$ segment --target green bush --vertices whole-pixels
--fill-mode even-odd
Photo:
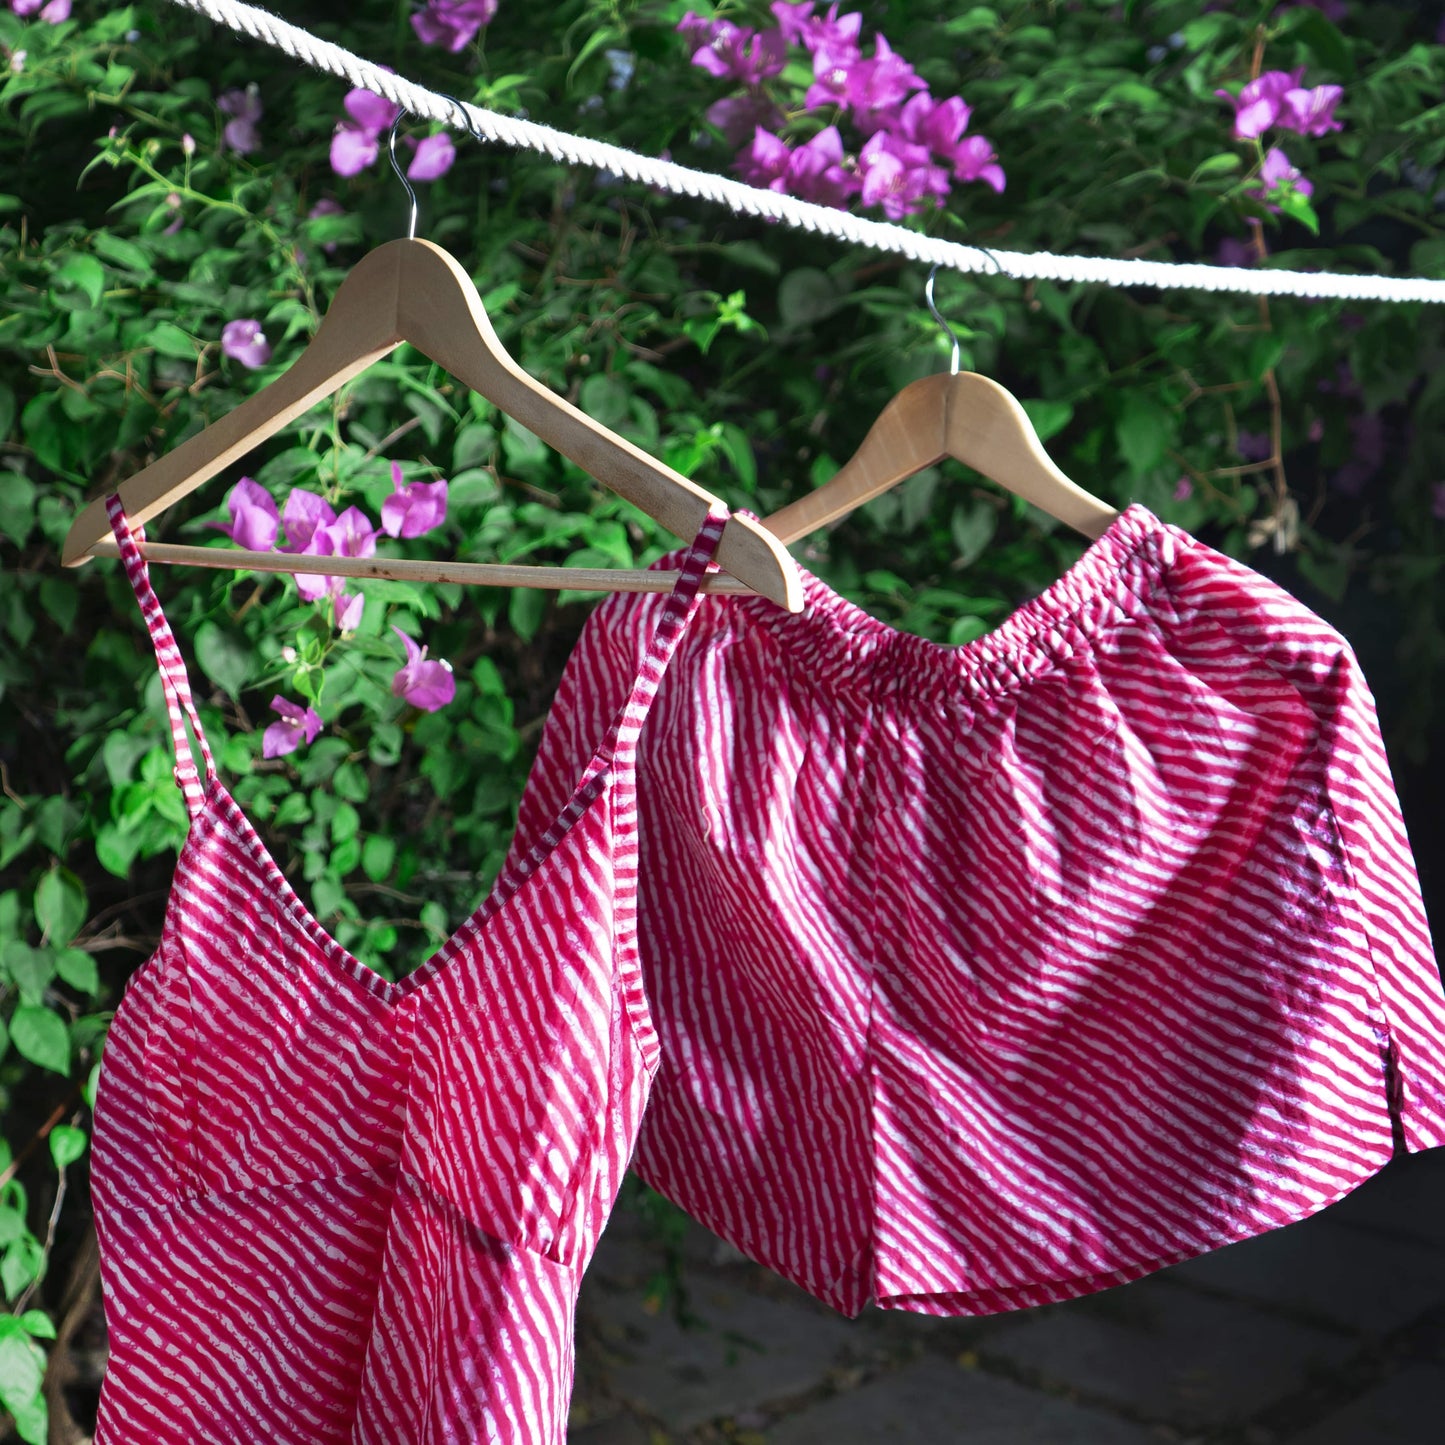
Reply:
[[[185,830],[159,684],[131,591],[113,561],[64,572],[56,558],[76,509],[219,416],[295,360],[346,271],[368,247],[404,231],[404,196],[383,159],[346,178],[328,160],[347,88],[167,4],[110,9],[79,0],[69,20],[1,13],[0,148],[10,192],[0,197],[0,637],[0,870],[0,1087],[8,1142],[0,1145],[0,1396],[25,1440],[44,1439],[41,1370],[59,1296],[53,1263],[84,1230],[66,1178],[82,1161],[101,1041],[124,979],[153,946],[170,869]],[[961,182],[906,223],[988,247],[1405,274],[1445,273],[1445,50],[1407,6],[1019,3],[969,7],[889,1],[865,7],[865,35],[883,34],[937,97],[963,96],[1007,183]],[[1115,505],[1135,499],[1329,606],[1369,598],[1401,677],[1389,741],[1399,758],[1421,757],[1436,716],[1445,449],[1442,309],[1118,290],[942,275],[939,302],[962,338],[964,366],[999,378],[1020,397],[1064,470]],[[421,234],[452,250],[473,274],[503,342],[531,373],[625,436],[734,503],[765,514],[830,475],[899,386],[946,364],[947,344],[922,306],[919,268],[456,136],[456,163],[421,190]],[[157,567],[155,581],[191,666],[202,716],[228,784],[336,938],[385,974],[412,969],[484,895],[506,851],[525,769],[562,663],[586,615],[584,596],[368,582],[354,633],[284,576]],[[409,480],[450,482],[446,524],[391,548],[407,555],[619,566],[645,565],[675,540],[406,347],[151,524],[151,538],[231,544],[212,529],[243,472],[281,504],[295,487],[377,516],[398,462]],[[406,3],[289,6],[290,18],[437,89],[720,172],[739,150],[703,113],[746,89],[691,63],[681,3],[581,0],[537,8],[502,0],[495,19],[457,52],[421,42]],[[1080,541],[978,479],[942,468],[918,476],[799,551],[808,566],[890,623],[955,644],[975,638],[1078,555]],[[1307,85],[1340,84],[1339,131],[1285,139],[1313,190],[1283,189],[1267,212],[1255,177],[1266,147],[1232,139],[1233,107],[1215,92],[1298,66]],[[428,713],[392,694],[402,629],[452,665],[455,699]],[[796,46],[751,94],[785,109],[789,143],[813,141],[834,113],[802,105],[812,74]],[[262,756],[273,695],[318,712],[320,736],[285,756]],[[273,355],[256,368],[222,352],[227,323],[258,321]],[[845,180],[861,176],[863,136],[846,128]],[[770,24],[763,5],[723,6],[737,23]]]

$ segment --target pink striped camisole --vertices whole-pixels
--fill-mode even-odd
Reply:
[[[176,866],[158,950],[130,979],[108,1035],[96,1104],[93,1185],[110,1350],[95,1445],[468,1445],[472,1442],[561,1445],[572,1384],[574,1298],[630,1156],[659,1052],[637,966],[634,753],[643,720],[686,623],[727,514],[707,518],[622,700],[575,787],[478,909],[419,971],[389,983],[339,946],[306,909],[216,774],[179,655],[119,500],[109,499],[110,518],[158,655],[191,828]]]

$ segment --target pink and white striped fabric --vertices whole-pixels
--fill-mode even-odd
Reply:
[[[1392,1157],[1445,1142],[1445,1004],[1371,696],[1346,641],[1278,586],[1133,505],[1064,577],[982,639],[954,650],[888,629],[808,576],[805,612],[791,617],[758,598],[708,598],[667,673],[638,757],[643,971],[664,1052],[636,1159],[642,1177],[743,1251],[850,1314],[868,1302],[933,1314],[983,1314],[1085,1294],[1312,1213],[1343,1195]],[[603,601],[570,660],[524,800],[521,838],[543,825],[626,689],[658,610],[643,596]]]
[[[673,593],[652,616],[657,628],[573,789],[506,870],[483,905],[420,970],[392,984],[338,946],[306,909],[214,772],[177,650],[117,498],[109,513],[160,661],[191,826],[173,878],[159,950],[131,979],[109,1031],[96,1107],[92,1180],[111,1355],[100,1402],[96,1445],[470,1445],[475,1442],[552,1445],[563,1440],[573,1371],[573,1313],[579,1280],[614,1200],[633,1145],[658,1053],[637,966],[634,753],[642,723],[727,516],[708,517]],[[187,750],[185,720],[201,745],[201,768]]]

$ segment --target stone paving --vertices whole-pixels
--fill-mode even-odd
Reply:
[[[1401,1160],[1321,1215],[1120,1287],[1062,1305],[969,1320],[942,1320],[875,1310],[848,1321],[695,1228],[683,1244],[684,1309],[655,1288],[665,1257],[632,1214],[616,1214],[584,1284],[578,1327],[579,1355],[570,1445],[850,1445],[904,1440],[921,1445],[1445,1445],[1445,1155],[1445,1149]]]

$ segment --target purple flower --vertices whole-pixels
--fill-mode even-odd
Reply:
[[[11,0],[11,10],[19,17],[26,18],[38,12],[40,20],[56,25],[69,18],[71,13],[71,0],[31,0]]]
[[[954,177],[961,181],[980,180],[1001,194],[1005,191],[1006,177],[989,142],[982,136],[976,135],[963,138],[953,155]]]
[[[948,172],[933,162],[927,147],[914,144],[886,131],[877,131],[864,145],[859,156],[862,204],[866,206],[881,205],[889,220],[897,220],[923,210],[925,197],[946,198],[950,186]]]
[[[411,17],[412,27],[423,44],[443,46],[452,53],[460,52],[496,14],[498,0],[426,0],[425,9]]]
[[[275,545],[279,525],[277,505],[270,494],[250,477],[241,477],[230,493],[227,504],[232,520],[229,526],[219,523],[206,524],[223,532],[242,548],[254,551],[270,551]]]
[[[333,199],[322,197],[311,209],[308,213],[309,218],[318,218],[330,215],[346,215],[345,208]],[[328,256],[337,250],[337,242],[322,242],[321,248]]]
[[[1246,241],[1232,237],[1226,237],[1221,240],[1215,254],[1215,264],[1228,267],[1246,267],[1254,265],[1257,259],[1257,253],[1253,245]]]
[[[1253,193],[1265,202],[1267,211],[1278,214],[1281,208],[1270,200],[1286,191],[1294,191],[1306,198],[1313,194],[1313,184],[1295,168],[1284,153],[1277,148],[1271,148],[1266,154],[1259,176],[1250,188]]]
[[[381,529],[394,538],[410,538],[418,536],[441,524],[446,516],[448,483],[444,479],[434,483],[416,482],[403,486],[401,465],[393,461],[391,468],[394,491],[381,505]]]
[[[856,122],[866,136],[886,126],[908,94],[924,88],[924,83],[910,64],[892,51],[882,34],[876,38],[874,57],[850,68],[847,90],[847,103]]]
[[[1445,481],[1441,481],[1431,484],[1431,513],[1436,520],[1445,521]]]
[[[427,647],[418,645],[397,626],[392,628],[402,640],[406,650],[407,662],[394,676],[391,687],[392,693],[412,705],[427,711],[435,711],[450,702],[455,695],[455,680],[449,663],[441,659],[427,660]]]
[[[790,148],[783,140],[759,127],[755,131],[753,141],[737,158],[736,169],[749,184],[795,195],[818,204],[840,207],[858,187],[858,179],[843,168],[843,146],[837,127],[829,126],[801,147]]]
[[[257,369],[262,366],[271,358],[272,349],[265,337],[259,321],[252,319],[239,319],[227,323],[222,330],[221,345],[223,353],[249,369]]]
[[[290,544],[281,548],[283,552],[306,555],[363,557],[374,555],[377,534],[364,514],[354,507],[349,507],[338,517],[327,519],[332,510],[322,498],[297,487],[288,498],[285,514],[288,538],[305,538],[301,545]],[[309,601],[339,596],[345,581],[340,576],[299,573],[293,575],[300,597]],[[296,524],[293,528],[293,502],[299,494],[304,499],[295,511]]]
[[[263,115],[258,88],[254,83],[243,89],[233,89],[218,95],[216,103],[219,111],[233,118],[223,127],[222,143],[240,154],[248,154],[260,148],[260,139],[256,124]]]
[[[1287,92],[1299,88],[1305,69],[1301,67],[1292,72],[1274,71],[1264,73],[1244,86],[1237,98],[1221,88],[1214,93],[1231,103],[1235,109],[1234,138],[1239,139],[1253,139],[1278,122]]]
[[[723,97],[705,111],[705,119],[720,130],[729,144],[735,147],[742,146],[758,127],[770,128],[782,124],[783,116],[773,102],[759,94]]]
[[[1361,412],[1350,416],[1348,422],[1352,441],[1350,457],[1335,473],[1330,480],[1334,489],[1348,496],[1358,496],[1383,467],[1388,444],[1385,423],[1378,414]]]
[[[751,86],[782,71],[785,63],[785,45],[781,30],[771,29],[760,33],[723,21],[703,22],[690,11],[677,26],[696,47],[690,62],[718,79],[732,79]]]
[[[297,487],[288,494],[283,516],[288,541],[278,549],[287,554],[314,554],[321,550],[314,544],[317,534],[336,519],[334,511],[324,498],[306,489]]]
[[[1335,85],[1321,85],[1311,89],[1297,88],[1286,91],[1277,124],[1307,136],[1322,136],[1331,131],[1342,130],[1342,124],[1334,118],[1334,110],[1343,95],[1342,87]]]
[[[1181,475],[1177,480],[1172,495],[1176,502],[1186,501],[1193,495],[1193,487],[1191,479],[1186,475]]]
[[[862,14],[854,12],[838,18],[839,4],[833,3],[824,17],[814,16],[815,3],[791,4],[784,0],[775,0],[771,11],[786,42],[799,44],[815,55],[820,49],[827,48],[842,64],[859,57],[858,39],[861,31]]]
[[[324,498],[303,488],[293,489],[287,498],[283,514],[287,541],[278,549],[284,553],[299,555],[332,555],[335,547],[327,528],[336,520],[334,511]],[[309,574],[292,574],[299,593],[307,601],[317,601],[331,590],[339,590],[340,579]]]
[[[335,599],[335,618],[338,631],[345,632],[354,632],[359,625],[364,607],[364,597],[360,594],[349,594],[342,592]]]
[[[408,137],[408,142],[415,147],[415,154],[407,170],[408,178],[415,181],[430,181],[438,179],[448,171],[454,162],[456,154],[454,144],[449,134],[442,132],[417,142]]]
[[[271,703],[272,710],[281,715],[281,720],[268,726],[263,733],[263,756],[268,759],[293,753],[303,742],[311,743],[322,728],[322,720],[310,706],[303,708],[276,694]]]
[[[1239,456],[1247,461],[1263,461],[1271,455],[1272,444],[1268,433],[1256,433],[1241,429],[1236,436],[1236,446]]]
[[[374,163],[379,153],[379,140],[381,133],[392,125],[400,112],[400,106],[373,92],[358,88],[349,91],[342,104],[348,115],[338,124],[331,143],[330,159],[334,172],[344,176],[354,176]]]

